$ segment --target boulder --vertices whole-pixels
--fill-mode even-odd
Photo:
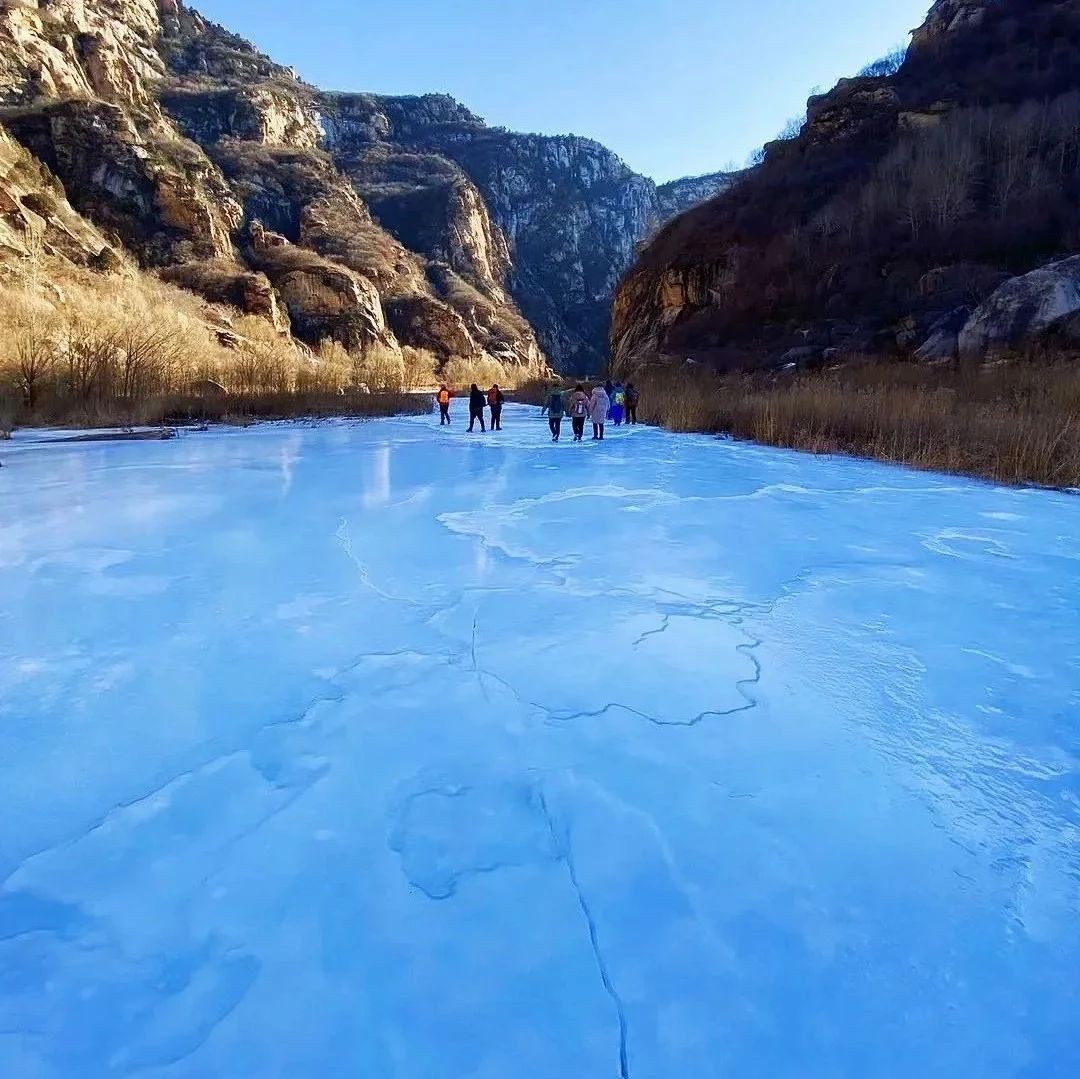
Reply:
[[[959,354],[964,358],[981,359],[996,352],[1023,347],[1056,332],[1058,328],[1080,312],[1080,256],[1072,256],[1011,279],[1001,286],[981,305],[975,310],[959,334],[958,343]]]
[[[959,350],[959,334],[969,319],[971,310],[968,306],[957,308],[938,319],[930,328],[928,337],[914,354],[915,359],[921,362],[929,363],[956,360]]]

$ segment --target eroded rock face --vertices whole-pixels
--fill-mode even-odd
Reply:
[[[639,240],[655,225],[661,212],[654,184],[634,173],[612,153],[590,139],[523,135],[491,128],[453,99],[440,95],[394,98],[371,95],[326,95],[321,105],[327,149],[345,164],[376,211],[399,236],[409,227],[408,218],[424,196],[414,189],[393,199],[385,193],[394,176],[420,175],[419,191],[430,197],[434,191],[432,155],[454,164],[482,198],[489,222],[464,185],[444,177],[448,196],[459,199],[455,230],[462,240],[457,253],[474,260],[503,262],[502,244],[509,264],[506,279],[514,299],[537,330],[546,352],[564,369],[604,369],[610,297]]]
[[[240,224],[241,210],[219,173],[198,147],[185,141],[167,127],[151,127],[144,136],[121,105],[98,100],[49,103],[13,115],[6,121],[11,132],[62,181],[74,205],[85,217],[120,236],[126,246],[150,265],[162,265],[195,257],[212,258],[232,256],[231,232]]]
[[[156,107],[153,86],[165,70],[156,46],[160,27],[158,0],[40,0],[0,5],[0,101],[32,100],[37,97],[89,96],[153,111]]]
[[[75,263],[111,269],[119,266],[119,259],[102,234],[71,207],[59,182],[0,126],[0,258],[59,257]]]

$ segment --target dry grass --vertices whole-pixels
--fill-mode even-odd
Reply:
[[[1080,361],[1039,362],[1020,358],[990,366],[928,368],[906,364],[883,365],[861,364],[825,372],[781,378],[758,375],[713,376],[698,372],[648,373],[638,380],[642,388],[641,419],[683,432],[719,432],[764,443],[818,453],[843,453],[902,463],[915,468],[967,474],[1012,484],[1032,483],[1060,487],[1080,487]]]
[[[68,267],[29,267],[24,274],[0,281],[0,430],[20,424],[109,425],[128,426],[158,422],[175,414],[207,419],[230,415],[268,416],[345,414],[370,415],[422,407],[400,396],[405,383],[402,375],[361,385],[355,359],[342,349],[316,354],[277,332],[267,320],[203,302],[191,294],[148,275],[102,276]],[[399,391],[399,395],[360,392],[386,387]]]

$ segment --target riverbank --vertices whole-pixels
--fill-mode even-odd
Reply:
[[[929,367],[913,364],[859,364],[821,372],[712,375],[694,367],[677,371],[655,368],[642,375],[641,419],[677,432],[719,433],[764,444],[816,453],[838,453],[903,464],[917,469],[962,474],[1009,484],[1034,484],[1063,488],[1080,487],[1080,363],[1043,363],[1019,360],[991,365]]]

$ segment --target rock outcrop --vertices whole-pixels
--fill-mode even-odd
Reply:
[[[806,124],[796,137],[768,144],[762,164],[739,177],[727,191],[679,216],[650,240],[621,284],[615,303],[612,348],[618,370],[658,360],[682,362],[688,357],[720,368],[772,364],[793,347],[813,347],[834,356],[916,354],[925,359],[944,359],[960,350],[962,308],[976,309],[1004,278],[1073,253],[1080,242],[1080,33],[1080,6],[1069,0],[937,0],[898,72],[843,80],[831,92],[810,99]]]
[[[47,169],[0,127],[0,263],[11,259],[58,258],[78,264],[110,268],[120,260],[100,231],[74,210],[68,202],[62,186]]]

